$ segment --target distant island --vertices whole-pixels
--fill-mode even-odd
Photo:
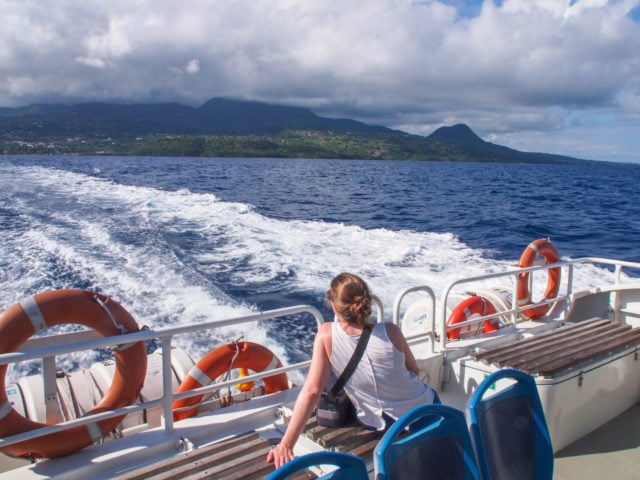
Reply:
[[[322,117],[305,108],[223,98],[213,98],[197,108],[174,103],[150,104],[127,104],[87,103],[71,105],[51,104],[37,104],[13,108],[0,108],[0,154],[53,154],[88,155],[307,158],[455,161],[576,164],[590,161],[566,156],[543,153],[524,152],[484,141],[465,124],[442,127],[425,137],[349,119],[337,119]]]

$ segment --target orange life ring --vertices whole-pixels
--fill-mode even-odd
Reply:
[[[139,327],[133,317],[118,303],[102,295],[82,290],[67,289],[42,293],[28,298],[10,307],[0,314],[0,354],[16,352],[22,344],[38,331],[57,325],[71,323],[85,325],[106,337],[139,331]],[[49,458],[67,455],[92,444],[111,432],[123,419],[124,415],[68,429],[7,446],[0,449],[3,453],[16,457]],[[89,413],[93,414],[130,405],[136,400],[142,388],[146,372],[146,348],[143,341],[123,346],[114,353],[116,365],[112,384],[102,399]],[[29,431],[50,425],[28,420],[10,406],[5,390],[5,376],[8,365],[1,365],[0,371],[0,438]]]
[[[522,254],[519,263],[520,268],[531,267],[539,256],[543,256],[547,264],[554,263],[560,259],[556,249],[549,240],[543,238],[536,240],[528,245]],[[541,317],[547,313],[551,307],[551,304],[545,304],[534,307],[526,308],[533,303],[529,289],[529,272],[525,272],[518,275],[517,294],[518,307],[522,309],[522,314],[529,319],[536,319]],[[549,300],[557,297],[560,285],[561,270],[559,266],[548,270],[547,286],[542,300]]]
[[[282,367],[280,360],[267,348],[259,344],[251,342],[239,342],[226,344],[211,351],[199,360],[184,379],[178,388],[177,393],[184,392],[211,384],[219,377],[230,369],[234,368],[246,368],[258,373],[263,371]],[[272,393],[289,388],[288,379],[286,373],[281,373],[276,375],[263,378],[266,393]],[[173,404],[174,410],[196,404],[202,399],[203,394],[176,400]],[[181,420],[194,416],[197,412],[197,408],[193,408],[174,412],[173,416],[174,420]]]
[[[447,320],[447,326],[451,326],[468,320],[474,315],[484,316],[494,314],[497,312],[493,304],[487,298],[479,296],[471,296],[460,303],[454,310]],[[483,332],[489,333],[499,330],[499,322],[496,320],[485,320]],[[453,329],[447,331],[447,339],[452,340],[459,339],[461,328]]]

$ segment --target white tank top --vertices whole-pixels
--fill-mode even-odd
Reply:
[[[426,403],[432,403],[434,399],[434,391],[419,380],[417,376],[406,368],[404,354],[394,347],[389,337],[384,323],[375,323],[365,351],[361,360],[345,386],[345,390],[356,408],[358,420],[362,423],[378,430],[385,429],[384,413],[396,420],[416,406]],[[337,377],[341,374],[356,348],[360,335],[350,336],[340,327],[339,322],[334,321],[332,328],[332,351],[330,361],[332,371]]]

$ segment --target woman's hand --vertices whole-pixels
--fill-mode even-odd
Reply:
[[[268,453],[267,462],[273,463],[276,469],[294,458],[293,448],[305,426],[307,419],[312,415],[327,381],[331,367],[328,354],[325,347],[324,336],[329,335],[329,347],[330,345],[331,324],[325,323],[320,328],[315,338],[311,363],[307,377],[295,403],[290,421],[286,431],[279,444]]]
[[[293,449],[289,447],[280,444],[268,452],[267,460],[268,464],[273,462],[276,469],[280,467],[294,458]]]

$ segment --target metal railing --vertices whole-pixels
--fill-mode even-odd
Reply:
[[[624,267],[635,269],[640,269],[640,263],[593,257],[583,258],[538,265],[524,268],[514,268],[508,271],[494,273],[460,279],[450,282],[445,288],[441,296],[441,302],[440,349],[444,351],[447,347],[447,331],[471,325],[475,325],[488,320],[494,320],[508,315],[513,325],[528,318],[522,318],[522,313],[529,309],[533,309],[542,305],[554,304],[563,300],[565,313],[570,306],[569,300],[573,291],[574,273],[576,266],[584,264],[601,265],[608,265],[613,267],[614,283],[608,287],[618,287],[622,285],[622,271]],[[512,297],[511,308],[500,310],[490,315],[478,316],[463,322],[459,322],[452,326],[447,326],[447,305],[454,289],[462,285],[478,283],[502,278],[511,279],[511,289]],[[556,297],[549,299],[545,299],[522,306],[518,305],[518,283],[520,274],[541,271],[547,271],[554,268],[560,268],[566,271],[566,281],[564,290],[560,289]],[[528,275],[529,291],[532,292],[533,275]]]
[[[171,357],[172,341],[174,336],[231,326],[245,323],[271,320],[282,317],[300,314],[310,314],[315,318],[318,329],[324,321],[321,313],[314,307],[304,305],[272,310],[234,318],[166,328],[155,330],[147,330],[115,336],[95,338],[97,332],[89,331],[31,339],[24,344],[19,352],[0,354],[0,365],[4,365],[36,359],[43,359],[43,377],[55,375],[55,371],[50,368],[45,369],[46,364],[55,366],[55,356],[85,350],[92,350],[143,341],[160,340],[162,352],[162,397],[115,410],[90,415],[55,425],[50,425],[23,433],[0,438],[0,448],[81,425],[89,425],[109,418],[126,415],[161,406],[164,414],[164,429],[171,432],[174,428],[172,404],[175,400],[206,393],[228,387],[237,383],[237,379],[217,383],[178,394],[172,393],[172,372]],[[242,377],[242,382],[248,382],[285,372],[307,368],[312,363],[308,360]]]
[[[400,312],[402,301],[411,293],[419,292],[427,295],[427,296],[431,301],[430,313],[427,314],[427,318],[430,319],[430,328],[424,333],[430,341],[429,342],[430,353],[434,353],[436,336],[435,331],[436,305],[436,301],[434,291],[428,286],[422,285],[407,288],[400,292],[396,297],[394,304],[392,322],[399,326],[400,326]]]
[[[172,406],[175,400],[211,392],[236,384],[239,380],[233,379],[178,394],[172,392],[172,376],[171,353],[173,336],[259,321],[266,321],[297,314],[310,314],[315,318],[318,328],[324,321],[321,313],[314,307],[304,305],[272,310],[234,318],[132,333],[116,336],[95,338],[97,333],[89,331],[30,339],[19,352],[0,354],[0,365],[4,365],[36,359],[43,359],[43,376],[55,375],[55,356],[85,350],[92,350],[143,341],[155,340],[160,342],[162,353],[162,372],[163,392],[162,397],[111,411],[94,414],[66,422],[6,437],[0,439],[0,448],[16,443],[57,432],[80,425],[86,425],[117,416],[133,414],[148,409],[161,407],[164,415],[164,429],[169,432],[174,429]],[[590,257],[535,266],[455,280],[447,285],[442,293],[440,302],[442,321],[439,338],[440,351],[447,348],[447,330],[476,324],[509,314],[514,324],[518,322],[522,311],[544,304],[551,304],[570,297],[573,287],[574,268],[581,264],[608,265],[613,267],[614,282],[611,288],[622,285],[622,268],[640,269],[640,263]],[[504,278],[513,279],[512,298],[517,299],[518,276],[523,273],[549,270],[557,267],[567,270],[565,288],[555,298],[521,307],[514,300],[510,309],[502,310],[490,315],[479,317],[447,327],[447,304],[453,290],[463,285]],[[436,304],[434,292],[427,286],[407,288],[400,293],[394,307],[394,321],[398,322],[400,298],[412,292],[420,291],[428,295],[432,303],[429,328],[424,334],[429,338],[432,353],[436,342]],[[243,377],[242,382],[248,382],[285,372],[308,368],[310,364],[309,360]],[[374,298],[377,321],[383,321],[382,305],[378,298]],[[529,275],[530,282],[534,275]]]

